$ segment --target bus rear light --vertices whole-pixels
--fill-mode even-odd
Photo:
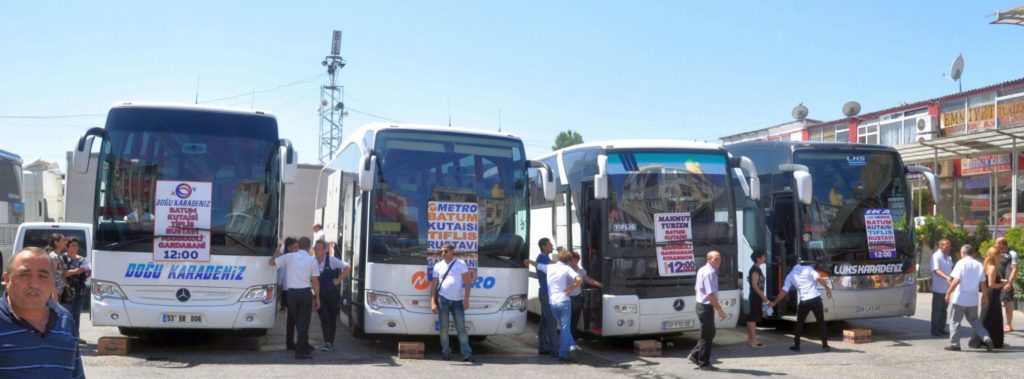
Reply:
[[[509,297],[500,309],[500,311],[512,311],[516,310],[522,312],[526,310],[526,295],[514,295]]]
[[[100,299],[108,298],[115,299],[126,299],[126,297],[121,289],[116,283],[100,280],[95,280],[94,278],[92,285],[92,294]]]
[[[253,302],[258,301],[268,304],[274,301],[274,297],[276,290],[276,286],[271,284],[272,285],[264,285],[249,287],[239,300],[241,302]]]
[[[391,308],[398,309],[402,308],[401,304],[393,294],[387,292],[383,292],[368,290],[366,298],[367,305],[372,309],[377,310],[383,308]]]

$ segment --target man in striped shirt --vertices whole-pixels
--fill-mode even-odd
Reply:
[[[46,252],[41,249],[29,247],[12,256],[4,276],[7,288],[0,297],[0,378],[85,378],[77,340],[73,334],[74,322],[70,314],[51,300],[55,287],[55,269]]]

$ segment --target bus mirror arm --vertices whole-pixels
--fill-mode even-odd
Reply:
[[[297,174],[298,164],[297,153],[294,149],[289,139],[280,139],[279,144],[280,163],[281,161],[280,174],[281,182],[285,184],[291,184],[295,182]]]
[[[813,186],[812,177],[807,166],[799,164],[779,164],[779,170],[785,172],[792,172],[796,187],[797,197],[801,204],[811,205],[813,199],[812,196]]]
[[[936,178],[933,172],[929,169],[925,167],[921,166],[907,166],[906,169],[907,173],[916,173],[924,175],[928,183],[931,194],[933,199],[933,203],[937,205],[939,202],[939,197],[938,186]]]
[[[358,182],[359,186],[362,191],[372,191],[377,170],[377,160],[375,154],[372,153],[363,157],[363,161],[362,168],[359,172],[358,177]]]
[[[79,139],[72,157],[73,169],[80,174],[84,174],[88,172],[92,147],[94,141],[96,137],[107,139],[107,133],[105,129],[98,127],[93,127],[86,131]]]
[[[595,199],[608,199],[608,180],[607,159],[607,155],[602,151],[597,157],[598,174],[594,176],[594,195]]]
[[[759,178],[756,166],[752,160],[747,157],[743,156],[739,158],[739,165],[747,174],[750,178],[750,193],[749,195],[752,200],[759,200],[761,191],[760,188]]]
[[[555,195],[555,186],[553,174],[551,168],[544,163],[539,161],[534,161],[532,160],[528,163],[530,168],[537,168],[541,175],[542,190],[545,201],[554,201]]]

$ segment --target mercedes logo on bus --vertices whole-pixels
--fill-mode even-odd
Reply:
[[[185,288],[180,288],[182,289],[177,290],[175,295],[178,301],[182,302],[186,302],[190,299],[191,295],[189,290]]]
[[[673,304],[673,308],[678,312],[683,310],[685,305],[684,301],[681,299],[676,299]]]

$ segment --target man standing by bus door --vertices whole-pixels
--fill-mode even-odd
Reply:
[[[712,366],[710,358],[713,340],[716,334],[716,329],[714,316],[716,311],[720,319],[724,320],[727,316],[718,301],[718,278],[717,271],[721,265],[721,256],[719,252],[712,250],[707,255],[706,259],[707,263],[697,271],[695,289],[697,306],[696,310],[701,326],[701,333],[700,338],[688,357],[691,362],[697,365],[697,369],[708,371],[717,371],[718,367]]]
[[[535,261],[525,260],[524,264],[528,269],[531,264],[535,267],[539,287],[538,296],[539,303],[541,310],[541,316],[539,321],[538,334],[539,345],[538,350],[538,355],[545,355],[558,356],[558,338],[556,332],[556,327],[558,323],[551,308],[550,303],[549,291],[546,272],[547,266],[550,262],[550,255],[554,247],[552,242],[547,238],[541,238],[538,242],[540,253]]]
[[[340,310],[340,301],[341,295],[339,286],[335,283],[335,279],[345,279],[351,271],[350,266],[336,257],[327,255],[326,241],[322,240],[316,240],[312,248],[318,264],[321,306],[317,311],[325,343],[321,350],[326,351],[333,351],[338,317]]]
[[[947,239],[941,239],[938,244],[938,250],[933,254],[931,259],[932,279],[932,288],[931,334],[934,336],[944,336],[949,334],[948,329],[948,318],[947,313],[948,305],[945,301],[945,295],[953,278],[948,275],[952,272],[953,264],[951,253],[951,242]]]
[[[453,316],[460,346],[460,352],[463,362],[474,362],[465,323],[465,311],[470,307],[470,298],[472,274],[464,261],[454,258],[454,246],[448,242],[442,246],[441,253],[442,259],[433,266],[433,279],[431,283],[431,311],[439,314],[440,341],[442,348],[442,359],[447,360],[451,359],[451,351],[449,337],[449,316]]]
[[[824,317],[823,302],[820,292],[817,287],[819,285],[825,288],[827,298],[832,299],[832,291],[826,282],[814,268],[808,265],[800,264],[796,255],[790,255],[788,263],[793,267],[785,279],[782,290],[769,306],[773,308],[785,298],[790,290],[795,287],[797,291],[798,297],[797,323],[794,332],[794,345],[788,349],[795,351],[800,351],[801,336],[808,313],[813,313],[816,323],[818,324],[822,350],[827,351],[832,350],[828,344],[828,332]]]
[[[280,251],[276,251],[270,261],[270,265],[278,267],[278,270],[285,270],[285,278],[288,291],[287,300],[288,314],[290,318],[295,320],[297,332],[297,339],[295,347],[295,359],[307,359],[312,358],[312,348],[309,342],[308,334],[312,311],[320,308],[319,283],[316,259],[307,254],[293,253],[283,255]]]

